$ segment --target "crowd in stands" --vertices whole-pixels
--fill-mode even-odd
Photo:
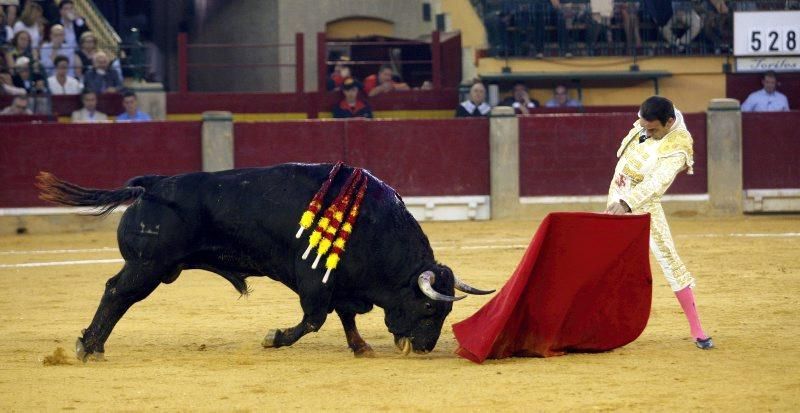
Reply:
[[[794,0],[585,0],[472,0],[484,21],[490,46],[488,52],[490,56],[528,56],[533,57],[587,55],[671,54],[719,54],[732,52],[732,11],[745,11],[787,9],[800,9],[800,1]]]
[[[327,82],[328,89],[332,91],[341,91],[343,96],[339,103],[334,106],[332,113],[334,118],[353,118],[357,117],[372,118],[372,111],[366,102],[366,98],[397,91],[407,91],[412,89],[407,83],[398,80],[391,65],[387,64],[381,65],[377,73],[367,76],[362,82],[352,76],[348,63],[350,59],[346,56],[340,56]],[[425,82],[419,89],[431,89],[430,82]]]
[[[469,97],[456,108],[455,117],[473,117],[488,116],[492,108],[486,100],[486,89],[483,83],[479,80],[475,80],[470,88]],[[505,106],[513,108],[516,114],[521,115],[536,113],[537,109],[542,107],[538,101],[532,97],[526,84],[522,82],[516,82],[510,91],[510,95],[505,99],[499,102],[497,106]],[[553,96],[542,106],[548,108],[581,109],[582,105],[579,101],[570,97],[569,89],[564,84],[560,84],[553,88]]]
[[[397,81],[391,66],[385,65],[381,66],[377,73],[369,76],[363,83],[352,77],[345,58],[336,64],[328,80],[329,90],[342,92],[341,99],[331,110],[333,118],[373,118],[373,113],[367,99],[381,94],[411,90],[407,84]],[[568,110],[580,110],[584,107],[581,102],[573,97],[567,85],[558,83],[552,90],[552,97],[543,104],[533,97],[527,85],[523,82],[517,82],[506,92],[507,96],[496,105],[512,107],[517,115],[535,114],[540,108],[560,108]],[[771,71],[762,75],[762,89],[754,92],[742,103],[742,111],[788,111],[789,107],[787,97],[777,90],[778,83],[776,74]],[[479,78],[470,83],[468,96],[455,108],[455,117],[481,117],[488,116],[493,108],[487,100],[487,88]]]
[[[741,106],[742,112],[773,112],[790,110],[787,97],[777,89],[779,84],[776,73],[771,70],[762,74],[762,84],[763,88],[751,93]],[[486,100],[486,88],[480,80],[475,80],[471,85],[468,98],[459,104],[455,112],[455,117],[473,117],[488,116],[492,108]],[[509,92],[510,94],[507,98],[499,102],[497,106],[505,106],[513,108],[516,114],[521,115],[536,113],[537,108],[541,107],[539,101],[532,97],[525,83],[517,81]],[[570,97],[570,92],[567,86],[560,84],[553,88],[553,97],[544,103],[544,108],[582,109],[582,103],[578,100]]]
[[[124,92],[121,64],[111,51],[103,50],[98,47],[98,40],[81,16],[76,15],[75,5],[72,0],[40,0],[36,1],[2,0],[0,4],[0,86],[0,94],[20,96],[28,99],[25,110],[49,115],[48,97],[54,95],[80,95],[85,108],[73,115],[73,119],[84,121],[97,121],[108,120],[105,115],[96,111],[97,94]],[[143,120],[148,117],[136,108],[136,97],[125,94],[123,98],[125,110],[117,120]],[[14,99],[14,103],[7,108],[10,112],[21,110],[21,99]]]

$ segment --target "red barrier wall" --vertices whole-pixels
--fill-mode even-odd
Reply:
[[[339,160],[368,169],[394,187],[404,196],[488,195],[489,191],[489,132],[487,119],[450,119],[444,120],[341,120],[286,122],[235,123],[235,167],[262,166],[283,162],[334,162]]]
[[[23,207],[53,205],[38,200],[38,192],[34,185],[34,179],[39,171],[49,171],[65,179],[85,187],[108,188],[120,187],[129,177],[146,174],[165,174],[169,175],[200,170],[202,166],[200,145],[201,127],[200,122],[150,122],[144,123],[109,124],[4,124],[0,145],[0,207]]]
[[[353,122],[337,121],[315,121],[241,122],[234,123],[234,164],[236,168],[266,166],[289,162],[332,163],[345,159],[345,128],[347,124]]]
[[[444,120],[432,120],[349,122],[347,133],[347,159],[354,164],[364,166],[393,186],[404,196],[490,195],[489,176],[489,123],[487,119],[450,119]]]
[[[800,111],[772,112],[742,113],[743,143],[743,189],[759,189],[800,188],[800,133]]]
[[[636,116],[629,114],[600,114],[533,115],[520,118],[520,196],[571,196],[606,195],[617,159],[616,154],[621,140],[630,129]],[[706,146],[705,114],[686,114],[685,119],[694,139],[695,160],[694,175],[681,174],[669,190],[670,194],[707,193]]]

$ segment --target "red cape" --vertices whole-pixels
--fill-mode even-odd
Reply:
[[[649,261],[649,215],[630,215],[618,216],[590,213],[551,213],[543,220],[513,275],[497,295],[474,315],[452,326],[459,345],[456,354],[480,364],[487,358],[503,358],[513,356],[528,356],[549,357],[571,352],[600,352],[620,347],[635,340],[645,328],[650,313],[652,282]]]

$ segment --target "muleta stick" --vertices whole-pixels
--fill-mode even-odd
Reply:
[[[339,230],[336,239],[333,243],[331,254],[327,257],[325,265],[326,267],[326,272],[322,280],[323,283],[327,283],[331,272],[337,268],[340,258],[344,251],[347,242],[353,231],[363,198],[367,187],[368,177],[364,175],[358,192],[345,222]]]
[[[314,196],[310,202],[306,210],[302,215],[299,223],[300,227],[296,234],[296,238],[300,238],[304,230],[309,229],[312,225],[317,214],[322,207],[322,201],[332,183],[333,180],[344,162],[340,161],[333,166],[328,177]]]

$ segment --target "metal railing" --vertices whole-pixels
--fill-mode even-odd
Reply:
[[[295,43],[282,44],[278,43],[271,44],[265,43],[240,43],[236,44],[222,43],[188,43],[188,34],[179,32],[178,39],[178,86],[179,92],[189,92],[189,70],[223,70],[237,68],[255,69],[269,67],[293,67],[295,71],[295,92],[300,93],[304,92],[304,33],[295,33]],[[295,49],[295,63],[271,63],[267,62],[251,63],[226,63],[212,62],[214,63],[191,61],[190,56],[190,50],[229,49],[273,49],[291,47]]]
[[[96,37],[98,42],[98,46],[104,49],[114,50],[118,48],[121,42],[121,38],[119,35],[99,10],[92,0],[76,0],[74,4],[77,12],[84,18]]]
[[[442,89],[443,79],[442,33],[438,31],[431,32],[430,42],[413,40],[384,40],[374,41],[352,40],[341,41],[329,40],[324,33],[318,33],[317,39],[318,81],[318,90],[326,90],[326,82],[330,75],[333,68],[343,62],[332,58],[337,55],[344,55],[352,57],[345,64],[352,68],[351,72],[361,68],[368,68],[373,70],[366,75],[376,73],[379,66],[388,65],[392,67],[395,74],[413,77],[420,72],[426,75],[424,80],[430,82],[431,88],[436,89]],[[405,46],[411,46],[425,49],[426,53],[430,58],[417,59],[413,58],[404,58],[400,56],[401,48]],[[365,49],[373,46],[378,52],[368,53],[369,59],[357,59],[353,57],[353,48]],[[366,76],[357,76],[357,73],[352,73],[354,78],[363,80]],[[413,66],[418,66],[416,70],[402,70]]]
[[[489,57],[530,57],[615,55],[700,55],[725,54],[730,52],[732,39],[732,12],[739,11],[800,9],[800,0],[726,0],[729,13],[719,13],[708,0],[661,0],[673,6],[671,16],[655,16],[648,13],[641,0],[614,0],[608,10],[592,10],[589,0],[560,0],[561,8],[553,8],[549,0],[471,0],[483,20],[489,40]]]

